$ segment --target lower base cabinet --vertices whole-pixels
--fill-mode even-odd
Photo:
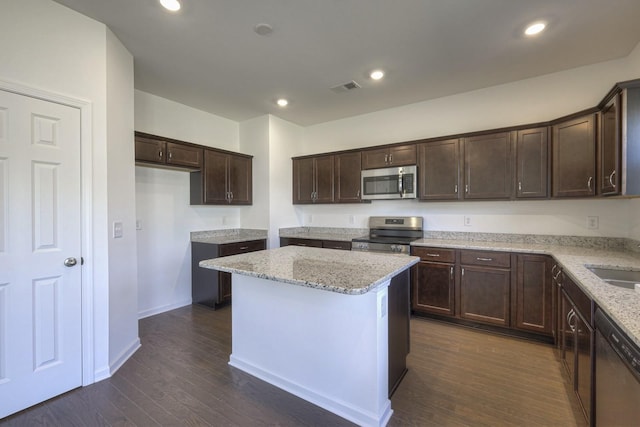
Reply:
[[[203,305],[215,309],[219,307],[230,303],[232,296],[232,274],[199,267],[199,262],[203,260],[262,250],[266,249],[266,239],[257,240],[224,244],[217,244],[198,242],[191,242],[192,258],[192,303]]]
[[[322,248],[334,249],[343,250],[351,250],[351,241],[324,240],[316,239],[292,238],[284,237],[280,237],[280,245],[281,247],[290,245],[297,246],[315,247]]]
[[[461,270],[460,293],[460,317],[464,319],[506,327],[510,326],[510,270],[493,268],[470,266],[463,266]]]

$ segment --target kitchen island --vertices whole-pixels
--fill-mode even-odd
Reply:
[[[232,346],[231,365],[360,425],[385,426],[392,413],[389,395],[406,371],[405,360],[409,344],[409,268],[418,262],[419,258],[403,255],[376,254],[303,247],[290,246],[280,248],[203,261],[200,266],[233,273]]]

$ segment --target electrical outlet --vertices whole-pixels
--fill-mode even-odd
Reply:
[[[136,220],[136,230],[142,230],[142,225],[141,220]]]
[[[122,238],[123,236],[123,223],[118,221],[113,223],[113,238]]]
[[[598,229],[599,227],[599,217],[597,216],[587,216],[587,229]]]
[[[470,216],[464,216],[464,226],[472,226],[472,221]]]

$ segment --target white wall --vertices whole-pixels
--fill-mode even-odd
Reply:
[[[135,174],[136,215],[142,227],[137,232],[138,299],[138,317],[144,317],[191,303],[191,264],[190,231],[240,227],[240,208],[223,206],[189,206],[189,172],[168,170],[137,166]],[[135,130],[233,151],[239,151],[239,123],[213,115],[140,91],[135,91]]]
[[[270,153],[269,169],[270,173],[270,184],[269,188],[270,204],[269,241],[271,247],[279,247],[279,228],[286,227],[294,227],[300,225],[302,218],[298,214],[292,202],[292,165],[291,156],[296,152],[304,137],[304,128],[271,115],[269,129]]]
[[[270,196],[269,192],[270,182],[269,166],[270,158],[269,123],[269,116],[265,115],[240,123],[239,135],[240,143],[240,152],[254,156],[252,160],[252,183],[253,205],[240,208],[240,222],[243,228],[256,229],[268,229],[269,223],[269,214]]]
[[[109,329],[110,343],[109,362],[112,372],[119,367],[141,344],[138,336],[137,307],[137,263],[131,261],[136,259],[135,206],[135,174],[133,133],[134,129],[134,96],[133,57],[111,31],[107,28],[107,113],[108,209],[108,222],[111,228],[114,222],[121,222],[123,226],[123,238],[114,238],[113,233],[109,237]]]
[[[49,0],[24,0],[17,2],[3,1],[0,5],[0,79],[86,101],[91,104],[91,135],[82,141],[84,152],[91,152],[91,159],[82,166],[92,180],[92,186],[88,192],[91,198],[91,218],[85,218],[91,225],[92,252],[85,255],[85,266],[93,275],[89,288],[93,290],[93,307],[84,307],[85,311],[93,310],[93,330],[90,334],[94,338],[92,359],[94,375],[98,380],[110,374],[111,356],[125,351],[137,329],[137,323],[127,323],[130,318],[126,300],[122,306],[123,322],[111,326],[109,322],[110,307],[121,302],[110,300],[111,272],[110,256],[113,242],[109,238],[109,218],[116,215],[127,222],[134,205],[132,193],[125,190],[119,198],[119,204],[112,209],[109,205],[109,191],[116,176],[107,173],[112,166],[107,148],[114,143],[116,149],[126,148],[130,141],[119,141],[119,135],[127,126],[131,112],[127,105],[121,110],[107,107],[107,90],[113,90],[116,97],[126,97],[124,85],[129,85],[130,60],[113,39],[107,41],[107,30],[104,25]],[[135,259],[120,257],[117,269],[135,272]],[[116,167],[125,174],[122,181],[118,180],[113,185],[127,183],[127,164]],[[108,141],[109,132],[117,138]],[[127,284],[135,288],[135,280]]]
[[[616,82],[640,77],[640,44],[629,57],[565,71],[507,84],[308,127],[304,129],[304,142],[289,152],[293,156],[398,142],[546,121],[595,106],[606,94]],[[369,215],[419,215],[424,217],[429,230],[575,235],[625,237],[629,235],[631,209],[629,200],[591,200],[555,201],[484,202],[464,202],[450,203],[406,201],[375,201],[369,205],[296,206],[297,217],[301,219],[300,225],[350,227],[365,227]],[[598,230],[589,230],[586,226],[586,215],[598,215],[600,224]],[[463,226],[464,215],[471,216],[473,226]]]

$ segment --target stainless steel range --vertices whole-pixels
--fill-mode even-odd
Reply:
[[[423,237],[423,217],[376,217],[369,218],[369,227],[370,231],[369,236],[353,239],[351,249],[354,251],[365,251],[410,254],[410,243]]]

